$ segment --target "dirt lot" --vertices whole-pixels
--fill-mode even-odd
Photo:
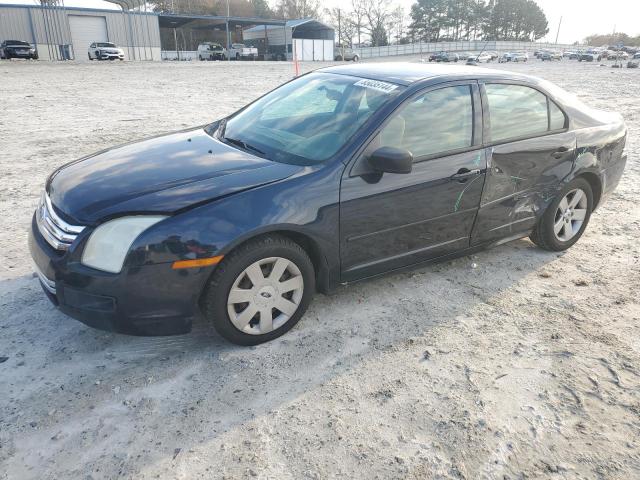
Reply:
[[[0,166],[2,186],[0,193],[0,358],[0,475],[1,479],[120,478],[422,478],[640,478],[640,127],[640,70],[614,70],[593,64],[532,62],[507,67],[547,78],[578,94],[592,106],[621,111],[629,126],[630,159],[622,185],[593,217],[584,238],[564,255],[544,252],[523,239],[471,257],[344,288],[331,297],[318,296],[300,324],[284,337],[260,347],[242,348],[225,343],[203,322],[189,335],[166,338],[134,338],[92,330],[52,309],[33,276],[26,241],[30,218],[47,175],[57,166],[106,146],[214,120],[291,77],[290,63],[129,64],[26,64],[18,61],[0,63]]]

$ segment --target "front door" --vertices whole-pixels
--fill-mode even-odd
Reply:
[[[481,128],[482,120],[478,89],[476,83],[456,83],[432,88],[412,96],[390,116],[353,166],[346,170],[341,186],[340,221],[342,281],[351,281],[447,254],[467,247],[483,189],[486,161],[481,145]],[[367,158],[373,151],[382,146],[390,146],[407,149],[414,155],[413,172],[406,174],[374,173],[368,165]]]

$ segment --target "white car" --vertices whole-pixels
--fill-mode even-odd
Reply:
[[[209,42],[205,42],[198,45],[197,52],[199,61],[210,60],[227,60],[226,49],[217,43]]]
[[[120,61],[124,60],[124,51],[112,43],[106,42],[94,42],[89,46],[88,51],[88,56],[89,60],[114,60],[119,59]]]
[[[471,55],[473,56],[470,57],[475,59],[480,63],[487,63],[491,61],[492,61],[493,57],[490,53],[484,52],[476,56]]]
[[[246,59],[255,60],[258,56],[258,49],[255,47],[247,47],[243,44],[237,43],[233,43],[229,49],[228,54],[229,58],[237,60]]]

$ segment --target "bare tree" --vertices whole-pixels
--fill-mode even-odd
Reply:
[[[365,13],[364,11],[365,23],[364,28],[371,38],[371,42],[375,46],[387,45],[388,41],[388,37],[386,28],[390,15],[388,0],[368,0],[365,4]]]
[[[389,27],[390,37],[395,39],[396,43],[400,43],[402,38],[404,37],[405,17],[405,12],[402,6],[398,5],[391,13],[389,19]]]
[[[325,9],[324,12],[329,22],[335,28],[337,39],[337,44],[351,47],[352,45],[356,30],[355,24],[352,20],[352,14],[348,11],[337,7],[330,9]]]
[[[350,20],[354,27],[356,31],[357,39],[357,44],[360,45],[362,41],[361,36],[364,31],[365,23],[365,19],[366,5],[368,4],[368,0],[351,0],[352,12],[351,10],[350,16],[351,16]]]
[[[305,18],[312,17],[316,18],[320,17],[321,9],[320,0],[279,0],[275,9],[278,15],[283,18],[292,19]]]

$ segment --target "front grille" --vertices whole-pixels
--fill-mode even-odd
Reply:
[[[36,219],[39,231],[47,242],[55,249],[64,251],[68,249],[78,235],[86,227],[71,225],[64,221],[55,213],[48,195],[44,192],[36,213]]]

